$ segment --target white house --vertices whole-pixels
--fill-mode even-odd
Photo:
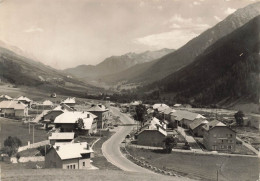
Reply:
[[[28,106],[24,104],[21,102],[13,100],[9,101],[4,101],[0,102],[0,112],[2,113],[7,117],[12,117],[21,118],[25,116],[28,116]]]
[[[77,127],[78,127],[77,124],[82,123],[80,131],[81,131],[80,134],[86,134],[95,133],[97,130],[97,116],[89,112],[84,112],[65,112],[55,118],[54,123],[56,126],[61,128],[61,132],[72,132],[76,131]]]
[[[48,168],[53,168],[72,169],[87,169],[91,168],[90,159],[92,157],[93,151],[90,147],[87,142],[83,142],[81,143],[75,143],[63,144],[55,145],[48,150],[45,157],[45,167]]]

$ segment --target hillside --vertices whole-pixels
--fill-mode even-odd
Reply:
[[[195,58],[203,52],[207,48],[213,44],[221,38],[242,26],[253,18],[260,14],[260,2],[257,2],[246,7],[238,10],[234,13],[229,16],[224,20],[213,27],[207,30],[197,37],[193,39],[179,49],[165,56],[160,59],[145,71],[139,75],[127,80],[130,82],[135,82],[150,83],[161,79],[180,69],[193,62]]]
[[[138,53],[129,53],[119,56],[112,56],[106,59],[97,65],[96,66],[90,65],[80,65],[74,68],[65,69],[64,71],[79,78],[87,78],[94,79],[103,78],[101,77],[105,75],[114,74],[123,71],[135,65],[143,63],[146,63],[156,59],[160,58],[169,53],[173,52],[174,50],[165,48],[160,50],[154,51],[147,51],[142,53],[136,54]]]
[[[23,86],[36,87],[50,91],[54,91],[63,93],[82,92],[88,90],[94,89],[94,87],[89,86],[82,82],[76,79],[72,78],[57,70],[43,64],[17,54],[7,49],[0,47],[0,78],[2,82],[10,83],[16,86]],[[79,92],[76,88],[81,88]]]
[[[182,102],[194,102],[205,105],[221,103],[223,104],[242,99],[248,102],[253,102],[258,103],[259,97],[259,87],[260,83],[259,79],[260,59],[259,53],[260,43],[260,16],[258,16],[235,31],[219,40],[204,51],[201,55],[196,58],[194,62],[182,69],[172,74],[159,82],[152,84],[148,87],[148,91],[152,88],[159,87],[166,93],[171,93],[171,95],[175,95],[175,99]]]

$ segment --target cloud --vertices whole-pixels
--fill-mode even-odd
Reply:
[[[214,16],[214,19],[219,22],[223,20],[217,16]]]
[[[139,7],[144,7],[145,4],[142,0],[139,4]]]
[[[197,34],[193,32],[188,30],[184,30],[184,31],[180,29],[181,30],[175,30],[168,32],[164,32],[162,33],[149,35],[144,37],[135,39],[134,42],[134,43],[146,45],[156,48],[164,48],[168,47],[169,48],[176,48],[176,49],[180,47],[193,38],[197,36]]]
[[[134,39],[134,43],[150,46],[156,48],[174,48],[176,49],[182,46],[186,43],[193,38],[197,36],[203,31],[211,27],[207,24],[202,23],[202,19],[198,17],[194,19],[190,18],[185,18],[183,17],[179,14],[175,14],[175,15],[165,22],[164,21],[164,25],[169,26],[170,30],[166,32],[156,33],[158,34],[153,34],[142,37],[141,37]]]
[[[193,5],[200,5],[200,2],[195,1],[194,0]]]
[[[231,8],[227,8],[224,13],[228,15],[233,13],[237,10],[232,8]]]
[[[39,32],[43,32],[44,30],[43,29],[38,27],[33,26],[28,29],[24,30],[24,32],[28,33]]]
[[[210,27],[208,24],[203,24],[201,18],[199,18],[199,17],[193,20],[192,18],[183,18],[180,14],[176,14],[166,22],[166,24],[170,24],[170,28],[175,29],[188,29],[196,31],[202,31]]]
[[[161,6],[157,6],[157,7],[158,10],[162,10],[164,8]]]

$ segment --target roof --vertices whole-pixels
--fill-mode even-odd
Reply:
[[[9,101],[4,101],[0,102],[0,109],[4,109],[3,108],[7,109],[10,108],[8,109],[22,110],[26,108],[28,106],[26,105],[21,102],[13,100]]]
[[[180,107],[182,105],[180,104],[174,104],[174,107]]]
[[[12,100],[12,98],[10,96],[6,95],[2,95],[1,94],[0,99]]]
[[[52,133],[50,137],[49,135],[49,140],[70,140],[74,139],[74,137],[75,133],[73,132],[61,132],[57,133]]]
[[[174,112],[169,113],[174,116],[175,116],[175,119],[179,121],[183,119],[185,119],[193,121],[193,120],[201,118],[204,119],[205,117],[200,114],[187,111],[183,110],[177,110]]]
[[[45,100],[43,103],[43,105],[47,105],[52,106],[54,104],[49,100]]]
[[[207,131],[208,131],[216,127],[225,127],[229,128],[230,127],[228,127],[223,123],[217,120],[214,120],[203,126],[203,128]],[[233,130],[230,128],[232,131],[235,131]]]
[[[157,118],[154,117],[152,118],[148,121],[145,124],[141,129],[141,131],[137,134],[139,134],[144,131],[147,130],[157,130],[161,133],[166,136],[167,135],[166,128],[166,124],[164,124],[157,119]]]
[[[86,142],[82,142],[80,143],[76,143],[64,144],[60,145],[62,144],[56,145],[56,143],[53,147],[61,159],[62,160],[77,158],[81,158],[82,156],[82,154],[93,153],[93,149],[87,146],[89,144]]]
[[[136,106],[141,104],[141,101],[134,101],[130,103],[130,106]]]
[[[33,101],[28,98],[24,96],[20,96],[20,97],[16,99],[20,101],[32,102]]]
[[[190,129],[194,130],[196,128],[201,125],[203,125],[209,123],[207,120],[203,119],[198,119],[194,120],[189,126],[190,126]]]
[[[160,107],[167,107],[168,109],[169,106],[165,104],[159,103],[158,104],[154,104],[153,107],[153,109],[158,109]]]
[[[164,115],[165,114],[169,114],[173,112],[175,112],[177,111],[173,109],[169,107],[169,108],[163,110]]]
[[[64,112],[69,111],[73,111],[73,109],[67,105],[65,104],[61,104],[63,105],[59,105],[52,110],[53,111],[63,111]]]
[[[76,103],[75,98],[76,97],[70,98],[71,97],[68,98],[61,102],[61,103],[70,104],[75,104]]]
[[[100,104],[96,105],[94,105],[87,110],[90,112],[104,112],[109,110],[107,109],[106,108],[104,105]]]
[[[76,123],[79,119],[83,119],[84,127],[82,129],[88,130],[91,129],[92,124],[94,119],[98,117],[89,112],[65,112],[55,118],[54,123],[57,123],[72,124]]]

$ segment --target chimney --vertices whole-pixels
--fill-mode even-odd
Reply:
[[[87,142],[86,144],[86,149],[89,150],[90,148]]]
[[[60,146],[56,146],[56,150],[59,151]]]
[[[87,114],[87,118],[90,118],[90,114]]]

